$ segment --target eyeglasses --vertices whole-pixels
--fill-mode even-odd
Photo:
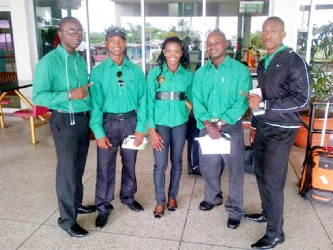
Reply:
[[[71,36],[75,34],[76,35],[82,36],[83,35],[83,31],[81,30],[67,29],[69,30],[62,30],[60,31],[65,31],[67,34]]]
[[[121,79],[120,78],[122,77],[123,73],[120,71],[119,70],[116,74],[116,75],[118,79],[118,85],[121,87],[125,86],[125,82]]]

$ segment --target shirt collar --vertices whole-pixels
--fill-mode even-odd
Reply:
[[[113,61],[109,55],[107,59],[106,60],[106,62],[108,67],[113,67],[111,68],[116,67],[118,69],[120,67],[124,68],[122,67],[126,66],[124,67],[129,67],[130,63],[130,62],[126,57],[125,55],[122,65],[120,65],[120,66]]]
[[[183,66],[179,63],[179,65],[175,73],[172,73],[168,68],[166,62],[164,62],[163,65],[163,72],[168,72],[170,74],[174,74],[181,73],[179,74],[183,73],[184,69],[185,70]]]
[[[229,67],[231,64],[232,60],[229,55],[226,55],[226,56],[222,63],[221,62],[218,66],[219,69],[222,65],[222,67]],[[213,60],[209,60],[208,65],[208,67],[214,67],[215,69],[215,66],[212,61]]]
[[[66,53],[66,58],[75,56],[75,57],[79,56],[79,54],[76,50],[74,53],[74,55],[71,54],[66,51],[65,50],[61,45],[60,42],[56,48],[56,51],[59,55],[63,57],[65,51]]]
[[[269,57],[267,52],[264,56],[265,64],[265,65],[266,70],[269,64],[272,60],[276,54],[285,49],[287,47],[283,44],[271,55]]]

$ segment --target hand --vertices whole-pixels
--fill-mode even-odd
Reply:
[[[256,133],[256,129],[252,128],[250,128],[249,140],[251,144],[254,142],[255,137]]]
[[[75,99],[77,100],[86,98],[86,97],[88,94],[88,87],[92,86],[93,84],[93,82],[92,82],[90,83],[89,83],[81,87],[77,88],[75,88],[69,91],[70,93],[71,99]]]
[[[145,136],[144,134],[139,132],[135,132],[134,134],[135,138],[134,142],[134,146],[138,147],[139,146],[142,144]]]
[[[210,122],[206,121],[205,120],[204,124],[207,132],[211,139],[217,139],[221,138],[221,134],[219,130],[219,127]]]
[[[248,98],[248,102],[251,109],[259,109],[259,104],[262,100],[262,96],[261,98],[260,96],[256,94],[252,94],[250,95],[244,92],[241,92],[239,93],[247,97]]]
[[[150,129],[149,133],[150,133],[152,147],[156,150],[161,152],[164,147],[164,142],[162,138],[158,132],[154,129]]]
[[[112,145],[109,140],[108,137],[105,136],[99,139],[97,139],[97,146],[101,148],[102,149],[107,149],[112,146]]]

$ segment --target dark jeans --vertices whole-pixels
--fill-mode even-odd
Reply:
[[[229,184],[229,194],[225,204],[225,208],[229,213],[229,217],[235,219],[239,219],[244,215],[243,202],[244,169],[244,136],[243,132],[242,121],[240,120],[234,125],[227,125],[222,127],[222,132],[227,133],[231,136],[231,154],[207,154],[203,155],[201,149],[199,154],[200,160],[200,168],[204,181],[205,186],[204,195],[204,200],[212,204],[218,204],[222,202],[221,177],[223,170],[223,161],[228,170]],[[200,136],[207,134],[205,129],[200,130]]]
[[[182,172],[182,155],[185,143],[186,131],[187,126],[185,122],[184,124],[174,127],[163,126],[157,125],[155,130],[162,136],[164,143],[164,147],[161,152],[154,149],[154,160],[155,158],[154,173],[153,171],[154,176],[155,192],[157,204],[164,205],[166,201],[165,190],[165,174],[167,167],[168,163],[169,149],[170,148],[171,169],[170,172],[170,181],[168,193],[168,198],[176,198],[178,193],[180,180]]]
[[[83,177],[90,141],[89,116],[75,116],[76,125],[70,125],[69,113],[64,113],[52,112],[50,124],[51,129],[55,145],[57,157],[56,184],[56,189],[57,193],[60,216],[58,220],[59,225],[65,230],[69,229],[76,221],[77,216],[76,209],[82,204],[83,192],[82,175]]]
[[[263,214],[268,217],[266,234],[271,237],[279,236],[283,231],[283,226],[284,190],[288,167],[288,160],[290,152],[298,131],[298,129],[283,128],[275,126],[268,125],[260,121],[257,126],[254,147],[254,158],[255,172],[261,199],[262,203]]]
[[[137,190],[137,185],[135,171],[135,167],[137,154],[137,150],[125,149],[121,148],[124,139],[129,135],[134,135],[137,119],[135,115],[128,119],[121,120],[106,118],[103,119],[103,125],[106,135],[109,139],[112,145],[113,146],[106,149],[97,148],[97,177],[96,184],[95,203],[100,214],[109,214],[111,211],[111,201],[114,200],[116,171],[116,160],[118,148],[120,148],[120,152],[122,164],[122,169],[120,193],[120,199],[122,203],[127,204],[134,201],[134,196]]]

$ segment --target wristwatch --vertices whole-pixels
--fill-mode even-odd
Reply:
[[[259,108],[261,109],[265,109],[265,103],[263,101],[259,103]]]

